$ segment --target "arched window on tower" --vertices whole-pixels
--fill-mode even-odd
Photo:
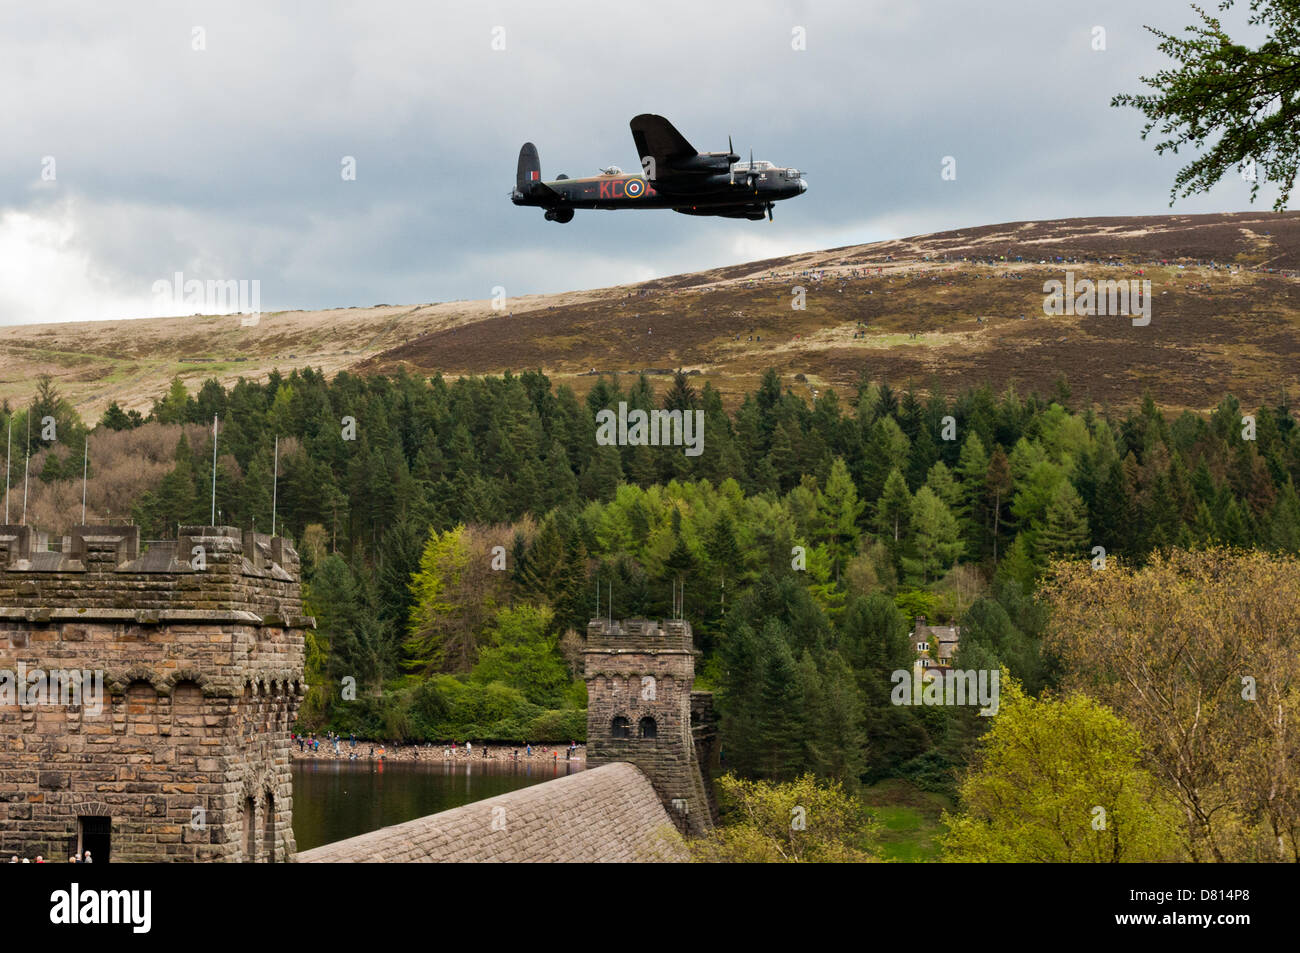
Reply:
[[[630,723],[627,718],[620,716],[616,716],[611,723],[611,737],[617,739],[625,739],[630,737]]]
[[[639,726],[639,736],[644,739],[653,739],[657,737],[657,725],[654,718],[647,716],[640,719]]]

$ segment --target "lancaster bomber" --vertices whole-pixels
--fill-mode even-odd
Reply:
[[[515,205],[542,207],[547,220],[566,223],[572,220],[576,209],[669,208],[684,214],[760,220],[766,215],[771,220],[774,202],[795,197],[808,190],[802,172],[763,161],[742,162],[732,149],[729,136],[729,151],[701,153],[693,147],[667,119],[653,114],[640,114],[629,123],[642,165],[641,174],[625,174],[617,166],[604,167],[597,176],[571,178],[561,173],[554,181],[541,181],[539,153],[533,142],[524,143],[519,153],[516,185],[510,196]]]

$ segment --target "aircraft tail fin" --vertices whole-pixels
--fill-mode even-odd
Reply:
[[[535,145],[527,141],[521,148],[518,159],[516,187],[521,193],[528,195],[541,181],[539,153]]]

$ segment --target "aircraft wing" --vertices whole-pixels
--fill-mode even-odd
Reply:
[[[643,169],[653,182],[658,183],[689,178],[691,174],[679,171],[675,168],[684,161],[695,158],[699,153],[666,118],[654,114],[641,114],[631,120],[630,125]]]

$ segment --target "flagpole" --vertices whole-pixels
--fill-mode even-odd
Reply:
[[[217,425],[218,419],[216,414],[214,414],[213,427],[213,452],[212,475],[211,508],[211,525],[216,526],[215,513],[215,493],[216,473],[217,451]]]
[[[12,414],[10,414],[8,425],[8,432],[6,454],[6,476],[5,499],[5,524],[9,525],[9,505],[10,483],[10,465],[12,433]]]
[[[275,438],[275,452],[273,470],[273,502],[271,535],[275,536],[277,495],[278,485],[278,434]]]
[[[27,441],[25,449],[24,486],[23,509],[22,524],[25,525],[25,520],[27,505],[29,464],[30,460],[30,426],[32,409],[29,408],[27,416]]]
[[[87,432],[84,439],[83,448],[83,490],[82,513],[82,525],[85,525],[86,495],[88,459],[88,451],[89,433]]]

